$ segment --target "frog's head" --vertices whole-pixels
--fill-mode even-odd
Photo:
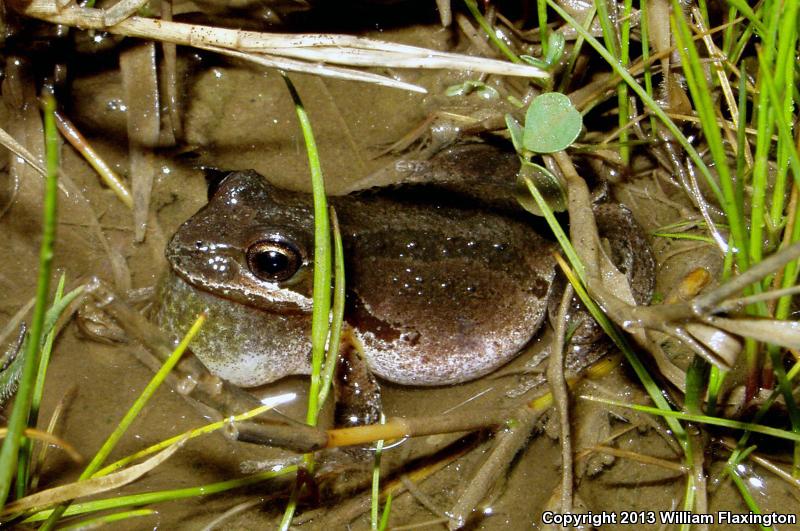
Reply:
[[[238,171],[229,173],[211,187],[208,204],[181,225],[167,246],[166,256],[173,271],[194,287],[224,298],[264,310],[279,313],[310,313],[312,304],[313,208],[305,195],[276,189],[255,171]]]

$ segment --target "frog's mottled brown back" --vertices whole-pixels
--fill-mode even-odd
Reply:
[[[494,370],[514,357],[532,339],[543,323],[556,266],[550,252],[554,245],[539,236],[527,223],[501,213],[456,200],[422,198],[420,203],[405,202],[401,208],[390,197],[349,198],[347,207],[337,205],[345,235],[348,278],[352,279],[347,317],[363,344],[368,364],[374,373],[390,381],[411,385],[443,385],[474,379]]]

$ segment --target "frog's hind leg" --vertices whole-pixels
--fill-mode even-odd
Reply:
[[[364,358],[363,349],[358,340],[351,332],[345,331],[342,338],[337,366],[335,386],[336,403],[335,407],[334,420],[337,427],[348,427],[380,423],[382,408],[380,386],[369,369]]]
[[[645,231],[638,225],[629,209],[623,205],[612,203],[602,203],[594,206],[594,213],[600,237],[606,252],[619,271],[625,275],[631,288],[632,295],[637,304],[648,304],[652,296],[655,282],[655,258],[645,236]],[[578,371],[602,358],[612,350],[613,344],[576,295],[572,299],[567,314],[568,335],[566,368],[570,371]],[[548,308],[551,322],[554,322],[558,302],[553,298]],[[559,276],[559,282],[565,283],[565,279]],[[556,286],[557,292],[562,290]]]

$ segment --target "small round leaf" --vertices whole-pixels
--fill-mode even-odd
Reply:
[[[582,127],[582,117],[572,104],[568,97],[560,93],[552,92],[542,94],[533,100],[528,109],[524,128],[523,143],[525,148],[536,153],[550,153],[566,149],[580,134]]]
[[[524,180],[527,176],[535,185],[544,198],[549,208],[554,212],[564,212],[567,207],[567,194],[566,189],[561,179],[544,167],[527,161],[523,161],[518,173],[514,194],[518,202],[524,209],[537,216],[544,216],[529,190]]]

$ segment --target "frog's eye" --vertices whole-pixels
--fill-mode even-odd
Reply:
[[[253,244],[247,249],[246,256],[249,269],[259,279],[272,282],[280,282],[290,279],[300,268],[302,264],[302,256],[296,247],[288,241],[262,240]]]

